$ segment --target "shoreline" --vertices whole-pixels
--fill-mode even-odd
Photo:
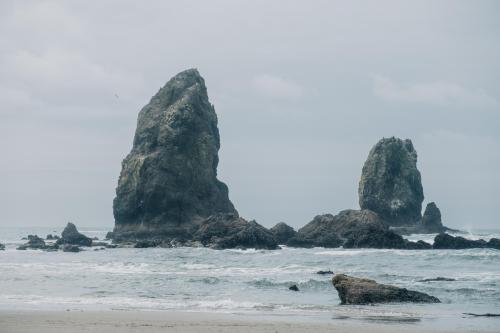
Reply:
[[[92,311],[74,310],[70,311],[22,310],[0,310],[0,327],[2,333],[69,333],[86,332],[99,333],[122,332],[149,332],[153,333],[166,332],[230,332],[235,333],[258,332],[284,332],[288,333],[309,332],[321,333],[325,332],[352,333],[363,331],[369,331],[373,333],[392,332],[424,333],[429,332],[470,332],[475,330],[471,327],[462,327],[462,329],[424,326],[417,323],[396,321],[378,322],[374,320],[347,320],[343,318],[317,319],[306,319],[300,316],[295,317],[240,314],[231,314],[207,312],[153,311],[136,311],[116,310]]]

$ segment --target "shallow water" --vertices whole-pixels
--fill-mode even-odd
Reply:
[[[307,249],[285,248],[273,251],[257,250],[212,250],[203,248],[147,249],[109,249],[102,251],[89,250],[78,253],[32,251],[18,251],[14,248],[23,242],[20,237],[35,233],[41,236],[62,231],[54,228],[1,228],[0,242],[7,245],[6,251],[0,251],[0,309],[39,309],[48,310],[83,309],[168,310],[242,313],[277,316],[299,316],[312,319],[359,320],[393,324],[457,327],[495,331],[500,325],[499,318],[469,318],[463,312],[486,313],[500,313],[500,251],[492,249],[446,250],[418,250],[328,249],[321,248]],[[378,281],[428,293],[441,299],[442,304],[400,304],[365,306],[340,306],[338,296],[330,281],[332,275],[317,275],[317,270],[330,270],[355,276],[372,278]],[[494,230],[463,235],[470,238],[500,237]],[[80,228],[86,235],[103,238],[107,230]],[[455,278],[450,282],[418,282],[423,279],[437,277]],[[411,235],[410,239],[432,240],[433,235]],[[301,292],[290,292],[287,287],[296,283]]]

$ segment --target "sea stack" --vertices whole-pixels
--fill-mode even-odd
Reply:
[[[358,190],[359,196],[359,202],[361,209],[369,209],[376,213],[385,222],[391,226],[408,226],[413,225],[421,221],[421,215],[422,203],[424,198],[420,172],[417,168],[417,154],[410,139],[403,140],[393,137],[381,139],[371,150],[363,168]]]
[[[113,206],[115,221],[115,227],[113,236],[115,240],[132,240],[154,238],[166,238],[189,239],[205,219],[214,214],[221,213],[232,214],[237,216],[237,212],[229,199],[227,186],[217,179],[218,152],[220,145],[216,114],[213,106],[209,101],[204,80],[196,69],[189,69],[178,74],[167,82],[139,113],[132,150],[123,161]]]

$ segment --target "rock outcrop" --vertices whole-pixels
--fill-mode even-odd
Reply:
[[[371,150],[363,168],[358,190],[359,196],[359,202],[361,209],[371,210],[378,214],[381,219],[392,226],[411,225],[421,220],[422,203],[424,198],[420,172],[417,168],[417,154],[410,139],[403,140],[393,137],[380,140]]]
[[[296,247],[313,247],[315,246],[332,248],[342,246],[345,248],[384,248],[407,249],[421,249],[432,248],[429,244],[422,242],[415,243],[404,239],[399,235],[391,231],[388,226],[379,218],[377,214],[369,210],[344,210],[335,216],[328,214],[316,216],[310,223],[298,230],[297,235],[289,240],[286,245]]]
[[[238,214],[228,197],[228,187],[217,179],[218,151],[220,146],[216,112],[209,101],[204,81],[196,69],[189,69],[178,74],[166,83],[144,108],[140,111],[132,150],[124,160],[113,204],[113,210],[115,219],[114,240],[133,240],[160,237],[167,239],[190,239],[204,220],[213,214],[222,213]]]
[[[439,299],[433,296],[423,293],[389,285],[380,284],[373,280],[353,277],[342,274],[338,274],[333,277],[332,281],[333,285],[337,291],[342,304],[364,304],[381,303],[404,302],[427,303],[440,303]]]
[[[1,243],[0,244],[0,251],[5,250],[5,245]]]
[[[203,222],[194,236],[194,240],[201,242],[204,246],[216,249],[241,248],[244,249],[248,248],[265,249],[273,250],[279,248],[274,236],[270,231],[254,221],[247,221],[236,214],[216,214],[211,216]]]
[[[421,222],[422,228],[424,233],[439,233],[444,232],[447,228],[444,227],[441,220],[441,213],[439,209],[434,202],[427,203],[427,205],[422,218],[422,224]]]
[[[76,226],[72,223],[68,223],[61,235],[61,239],[58,239],[56,243],[60,245],[65,244],[75,245],[80,246],[92,246],[92,239],[78,232]]]
[[[297,232],[290,226],[283,222],[279,222],[274,226],[270,229],[271,232],[274,236],[278,244],[286,244],[291,238],[296,236]]]
[[[51,245],[46,244],[44,240],[36,235],[30,235],[28,237],[27,236],[28,242],[24,244],[17,247],[17,250],[25,250],[29,249],[38,250],[45,250],[49,251],[58,249],[58,245],[56,244],[49,244]]]
[[[459,236],[454,237],[446,233],[441,233],[435,237],[433,247],[435,249],[460,249],[483,248],[487,248],[500,249],[500,239],[493,238],[488,241],[482,239],[476,240],[472,240]]]

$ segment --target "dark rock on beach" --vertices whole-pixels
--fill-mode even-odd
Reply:
[[[76,226],[72,223],[68,223],[63,231],[59,240],[57,240],[57,244],[61,245],[64,244],[68,244],[80,246],[92,246],[92,239],[78,232]]]
[[[228,187],[217,179],[218,152],[220,144],[216,113],[208,98],[204,80],[196,69],[190,69],[177,74],[140,110],[132,150],[123,161],[113,206],[115,220],[114,241],[160,238],[171,239],[190,239],[202,222],[212,215],[220,213],[237,214],[236,210],[228,197]]]
[[[441,233],[435,237],[433,247],[435,249],[460,249],[483,248],[489,248],[500,249],[500,239],[492,238],[488,242],[482,239],[476,240],[472,240],[459,236],[452,236],[446,233]]]
[[[241,248],[272,249],[277,249],[279,248],[274,236],[270,231],[254,221],[247,221],[236,214],[217,214],[210,217],[203,222],[193,238],[204,245],[216,249]]]
[[[283,222],[279,222],[274,226],[270,229],[271,232],[274,236],[278,244],[286,244],[290,238],[296,236],[297,232],[290,226]]]
[[[427,303],[440,303],[439,299],[424,293],[409,290],[389,285],[380,284],[373,280],[353,277],[342,274],[338,274],[333,277],[332,282],[338,293],[341,300],[341,304],[364,304],[381,303],[404,302]]]
[[[417,154],[410,139],[403,140],[393,137],[381,139],[371,150],[363,167],[359,187],[359,202],[361,209],[369,209],[378,214],[380,218],[391,226],[410,225],[416,223],[421,220],[422,203],[424,198],[420,172],[417,168]]]

